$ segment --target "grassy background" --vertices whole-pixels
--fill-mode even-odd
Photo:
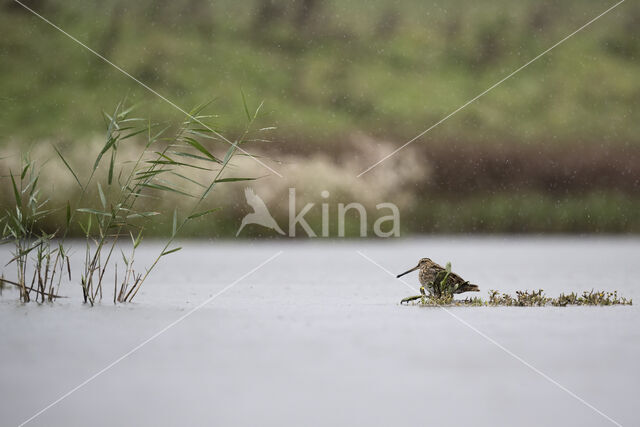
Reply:
[[[270,155],[296,154],[300,163],[314,153],[326,153],[339,164],[351,155],[351,136],[358,132],[397,147],[614,4],[601,1],[494,0],[482,2],[456,0],[395,2],[390,0],[354,1],[273,0],[233,1],[54,1],[40,0],[27,2],[52,21],[185,109],[213,97],[218,126],[231,136],[239,134],[245,125],[240,89],[244,90],[252,107],[265,100],[259,125],[276,126]],[[629,0],[446,122],[399,155],[421,158],[436,172],[413,184],[414,199],[403,212],[405,232],[503,232],[639,232],[640,172],[632,161],[640,152],[640,38],[640,5]],[[109,110],[125,95],[156,120],[176,120],[180,113],[13,2],[0,2],[0,134],[0,147],[12,144],[27,148],[52,140],[69,150],[82,150],[88,140],[103,131],[102,109]],[[215,235],[233,234],[244,208],[238,207],[197,232]],[[499,173],[513,157],[533,160],[536,168],[521,168],[510,174]],[[575,164],[585,151],[591,153],[585,162]],[[463,191],[471,182],[474,192]]]

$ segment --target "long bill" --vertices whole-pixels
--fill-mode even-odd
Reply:
[[[407,271],[396,276],[396,278],[399,278],[409,273],[418,269],[419,267],[419,265],[417,265],[417,266]]]

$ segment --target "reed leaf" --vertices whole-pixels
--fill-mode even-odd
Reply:
[[[217,183],[228,182],[247,181],[251,181],[259,179],[256,177],[231,177],[229,178],[224,178],[216,179],[215,182]]]
[[[75,210],[78,212],[87,213],[96,215],[101,216],[111,217],[112,213],[101,211],[95,209],[89,208],[79,208]]]
[[[10,177],[12,184],[12,186],[16,203],[16,207],[21,207],[22,205],[22,200],[21,195],[16,184],[14,177],[10,169]]]
[[[176,247],[178,248],[170,249],[172,250],[163,251],[160,256],[165,256],[178,251],[182,249],[182,247]]]
[[[247,117],[248,121],[251,121],[252,120],[251,115],[248,108],[245,95],[243,90],[242,89],[240,90],[243,103],[244,110]]]
[[[110,136],[105,145],[101,151],[98,155],[94,164],[93,168],[94,172],[98,167],[101,160],[104,154],[117,142],[117,138]]]
[[[151,211],[148,212],[142,212],[130,214],[126,216],[126,219],[145,218],[148,218],[154,216],[160,215],[161,214],[159,212]]]
[[[183,139],[186,143],[190,145],[199,151],[211,160],[220,163],[220,160],[218,159],[212,154],[201,144],[196,140],[193,138],[187,137],[183,137]]]
[[[192,153],[172,151],[169,153],[174,154],[179,156],[186,157],[201,160],[211,162],[219,163],[221,162],[217,159],[213,160],[211,158],[207,157],[200,156]]]
[[[99,182],[97,184],[99,196],[103,209],[106,209],[107,201],[101,186]]]
[[[113,176],[115,161],[116,153],[114,149],[111,154],[110,163],[108,173],[108,185],[112,185]]]
[[[79,180],[78,177],[62,154],[55,145],[52,145],[54,150],[56,150],[56,152],[62,161],[69,171],[80,187],[82,189],[82,185]]]
[[[163,191],[167,191],[175,193],[184,195],[190,197],[194,197],[194,196],[185,192],[184,191],[173,188],[166,185],[151,183],[141,183],[140,186]]]
[[[25,165],[22,170],[21,177],[20,179],[23,180],[25,180],[24,179],[31,164],[31,163],[27,161]]]
[[[177,209],[178,208],[174,209],[173,217],[172,230],[172,236],[175,236],[177,231]]]
[[[218,208],[210,209],[205,211],[199,212],[188,216],[187,219],[187,220],[191,220],[202,216],[207,215],[216,211],[220,210],[221,209],[220,207]]]

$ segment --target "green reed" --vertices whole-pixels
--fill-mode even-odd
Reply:
[[[14,206],[6,209],[0,223],[2,227],[2,244],[13,242],[12,257],[4,267],[15,263],[16,271],[16,280],[9,280],[2,276],[0,282],[18,287],[20,292],[20,300],[24,302],[31,301],[33,292],[36,302],[39,297],[41,302],[50,301],[59,297],[57,293],[65,270],[70,274],[69,258],[62,243],[52,244],[56,233],[48,233],[39,226],[40,221],[53,212],[48,198],[44,198],[39,186],[40,180],[39,166],[26,154],[21,160],[20,174],[9,171],[9,178],[14,198]]]
[[[212,213],[218,209],[198,211],[199,207],[218,184],[258,179],[254,177],[223,177],[241,144],[245,143],[260,107],[251,115],[244,102],[248,123],[240,138],[231,142],[206,122],[216,117],[202,113],[209,103],[203,104],[192,110],[173,134],[168,135],[169,125],[163,126],[133,115],[133,108],[125,108],[121,101],[112,114],[104,113],[107,130],[104,144],[92,162],[92,167],[85,177],[78,173],[57,147],[52,148],[81,190],[77,202],[66,201],[66,206],[55,208],[66,210],[66,220],[62,229],[50,235],[38,230],[37,224],[53,210],[46,208],[48,200],[40,201],[37,186],[39,173],[31,162],[25,165],[18,179],[10,173],[16,200],[15,210],[8,208],[3,219],[3,243],[13,242],[15,246],[14,257],[10,262],[17,265],[17,281],[1,280],[21,288],[21,301],[29,301],[31,291],[36,291],[44,302],[45,294],[50,301],[57,297],[53,284],[57,279],[58,289],[64,267],[71,281],[71,265],[64,247],[65,240],[72,227],[81,229],[85,240],[80,282],[84,302],[92,305],[102,299],[106,271],[114,271],[113,302],[130,302],[162,258],[181,249],[172,245],[184,226],[193,220]],[[167,193],[177,196],[180,206],[192,202],[187,214],[181,215],[176,207],[173,211],[171,234],[150,266],[138,273],[134,267],[136,250],[143,240],[145,227],[161,212],[145,210],[142,202],[158,200]],[[129,254],[120,249],[120,256],[124,264],[124,273],[118,282],[117,246],[125,237],[131,240],[132,246]],[[131,144],[135,152],[133,159],[120,159],[119,154],[127,144]],[[28,265],[32,251],[36,254],[32,259],[35,263],[34,275],[30,285],[27,280]],[[54,238],[60,239],[55,248],[51,243]],[[195,171],[207,178],[194,176]],[[223,147],[223,155],[213,154],[221,151]],[[184,185],[192,187],[195,191],[187,189]],[[144,144],[137,143],[143,137]]]

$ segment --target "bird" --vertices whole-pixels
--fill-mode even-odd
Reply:
[[[449,263],[446,268],[427,258],[422,258],[416,267],[412,268],[405,272],[397,275],[396,277],[399,278],[411,272],[419,269],[419,280],[421,284],[420,292],[422,296],[426,296],[425,287],[432,296],[440,297],[443,293],[448,294],[458,294],[466,292],[479,292],[479,287],[466,281],[459,276],[451,271]]]
[[[252,207],[254,212],[247,214],[243,219],[240,227],[237,232],[236,237],[240,234],[241,230],[248,224],[257,224],[274,230],[280,234],[285,235],[284,231],[280,227],[272,216],[263,200],[250,188],[245,188],[245,197],[248,204]]]

